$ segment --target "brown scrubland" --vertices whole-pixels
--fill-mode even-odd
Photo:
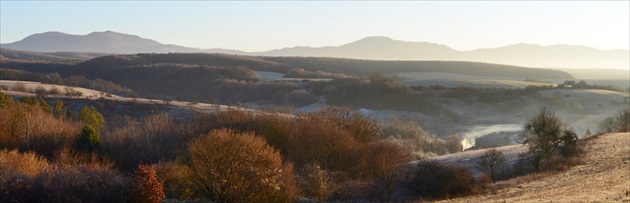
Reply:
[[[310,113],[292,115],[278,112],[248,111],[236,108],[212,113],[197,112],[189,119],[175,119],[166,114],[151,114],[139,117],[121,116],[104,116],[95,108],[82,107],[80,111],[72,111],[60,101],[50,103],[42,98],[23,97],[18,101],[7,95],[0,93],[0,202],[118,202],[201,201],[236,202],[354,201],[380,202],[389,201],[435,201],[440,200],[470,202],[504,201],[629,201],[630,134],[626,133],[597,134],[580,140],[570,154],[564,154],[572,142],[563,136],[553,137],[551,141],[559,143],[556,149],[544,154],[537,167],[531,165],[526,159],[534,155],[531,144],[527,144],[530,153],[511,161],[497,174],[476,173],[463,165],[448,164],[426,155],[455,153],[463,150],[458,138],[442,140],[423,131],[420,127],[392,118],[388,124],[379,123],[359,113],[346,108],[330,107]],[[476,160],[485,150],[480,150],[466,158]],[[557,135],[571,135],[570,130],[563,130]],[[613,127],[614,131],[623,131],[623,127]],[[627,110],[619,113],[622,118]]]

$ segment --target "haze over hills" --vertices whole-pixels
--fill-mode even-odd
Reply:
[[[112,54],[106,53],[79,52],[52,52],[46,53],[30,51],[20,51],[9,49],[4,48],[0,48],[0,58],[10,60],[8,59],[21,60],[49,60],[53,61],[64,60],[85,60],[108,55]]]
[[[30,35],[22,40],[16,42],[0,45],[4,48],[19,50],[23,50],[43,52],[94,52],[109,53],[126,54],[130,53],[173,52],[199,52],[199,49],[190,48],[174,45],[166,45],[150,39],[142,38],[138,36],[125,34],[109,31],[103,32],[94,32],[87,35],[74,35],[58,32],[48,32]]]
[[[20,41],[1,45],[2,48],[43,52],[92,52],[125,54],[136,53],[166,53],[171,52],[192,53],[196,52],[267,56],[283,56],[328,57],[379,60],[433,60],[456,61],[472,61],[503,64],[532,67],[555,68],[599,68],[628,69],[630,62],[630,52],[626,50],[602,50],[583,46],[567,45],[557,45],[543,46],[523,43],[496,48],[486,48],[469,51],[459,51],[444,45],[425,42],[414,42],[400,41],[385,37],[369,37],[353,42],[338,46],[316,47],[297,47],[277,49],[263,52],[249,52],[219,48],[209,49],[201,49],[160,43],[154,40],[144,38],[134,35],[125,34],[109,31],[103,32],[94,32],[87,35],[72,35],[59,32],[49,32],[31,35]]]

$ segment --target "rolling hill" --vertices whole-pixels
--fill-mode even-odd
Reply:
[[[30,35],[22,40],[16,42],[0,45],[4,48],[19,50],[24,50],[42,52],[89,52],[112,53],[122,54],[135,53],[152,53],[157,52],[161,53],[170,52],[200,52],[199,49],[190,48],[174,45],[166,45],[150,39],[142,38],[138,36],[125,34],[109,31],[103,32],[94,32],[87,35],[74,35],[58,32],[48,32]]]
[[[402,41],[380,36],[363,38],[357,41],[337,46],[317,47],[299,47],[284,48],[261,52],[249,52],[219,48],[207,49],[194,48],[160,43],[154,40],[144,38],[134,35],[124,34],[111,31],[95,32],[85,35],[72,35],[59,32],[50,32],[34,34],[16,42],[0,45],[0,47],[11,49],[44,52],[89,52],[122,54],[139,53],[167,53],[171,52],[186,53],[219,53],[258,56],[287,56],[344,58],[378,60],[429,60],[452,61],[472,61],[530,67],[559,68],[601,68],[628,69],[630,62],[628,50],[601,50],[584,46],[566,45],[557,45],[543,46],[523,43],[495,48],[486,48],[469,51],[459,51],[444,45],[426,42],[414,42]]]

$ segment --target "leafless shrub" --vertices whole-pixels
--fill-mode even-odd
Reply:
[[[281,155],[275,150],[267,145],[263,139],[250,133],[238,133],[234,131],[224,129],[213,131],[207,135],[194,140],[188,149],[188,154],[185,163],[194,176],[190,177],[196,184],[195,190],[214,201],[240,202],[244,201],[251,202],[290,202],[296,197],[297,187],[292,173],[292,165],[283,165]]]
[[[614,132],[615,130],[615,118],[613,117],[608,117],[601,121],[598,125],[598,132],[601,133],[607,133]]]
[[[180,124],[174,123],[168,115],[162,114],[149,116],[139,121],[127,117],[120,125],[117,125],[115,120],[114,126],[107,132],[107,136],[103,136],[101,148],[102,153],[107,156],[121,168],[121,170],[131,172],[139,163],[148,164],[157,163],[163,161],[173,161],[177,156],[182,155],[187,141],[191,139],[190,133]]]
[[[348,132],[358,141],[364,143],[370,142],[375,140],[379,134],[380,129],[374,120],[363,115],[358,112],[352,111],[348,108],[334,107],[327,107],[320,110],[307,115],[311,119],[319,119],[322,121],[327,121],[332,122]]]
[[[441,164],[436,161],[420,161],[418,164],[418,170],[412,180],[412,187],[415,194],[431,199],[440,199],[458,197],[472,195],[480,193],[482,186],[478,180],[466,169],[455,166],[446,166]]]
[[[446,139],[446,143],[445,143],[447,150],[448,148],[449,153],[454,153],[463,151],[463,146],[461,142],[462,141],[460,136],[458,135],[451,135]]]
[[[53,87],[48,90],[48,94],[53,95],[59,95],[61,94],[61,90],[57,87],[55,86]]]
[[[335,189],[335,183],[328,171],[321,168],[316,162],[311,164],[307,164],[302,168],[301,172],[302,174],[299,179],[301,191],[303,196],[309,198],[313,198],[319,201],[326,201],[331,196]]]
[[[37,86],[34,90],[34,93],[40,96],[44,96],[48,94],[48,91],[42,86],[41,85]]]
[[[11,90],[14,91],[23,92],[27,92],[26,84],[25,86],[24,84],[20,82],[16,82],[16,83],[12,85]]]
[[[483,172],[489,176],[491,181],[493,182],[499,179],[501,174],[504,172],[506,165],[506,161],[505,157],[503,153],[493,148],[485,152],[478,158],[476,162],[476,166],[479,170]]]
[[[361,171],[368,177],[376,182],[385,192],[385,196],[383,199],[390,201],[394,191],[396,190],[401,182],[406,179],[407,172],[400,166],[412,159],[410,153],[397,144],[389,141],[378,141],[368,144],[367,155],[362,158],[366,160],[366,165],[362,167]]]
[[[83,95],[83,92],[77,91],[73,89],[75,88],[69,87],[65,87],[65,93],[66,91],[65,95],[68,97],[78,97]]]
[[[125,202],[124,192],[128,182],[127,178],[111,168],[105,167],[71,166],[62,166],[53,170],[48,170],[39,174],[35,177],[35,181],[42,184],[42,189],[47,193],[45,201],[60,202]]]
[[[356,171],[358,166],[357,161],[362,161],[359,157],[365,154],[359,152],[361,145],[350,133],[329,122],[320,122],[310,119],[298,119],[293,135],[288,140],[287,158],[295,163],[298,168],[306,164],[316,162],[322,167],[327,170],[348,172],[352,171]]]
[[[113,168],[114,164],[111,161],[104,157],[99,156],[96,152],[88,153],[77,151],[73,151],[73,149],[69,147],[65,147],[60,150],[54,155],[53,159],[54,163],[58,166],[83,166],[91,168]]]
[[[17,150],[5,150],[0,150],[0,182],[2,182],[1,179],[4,178],[4,175],[12,171],[13,172],[21,173],[31,177],[35,175],[44,170],[48,170],[51,166],[49,162],[44,158],[40,156],[33,152],[26,152],[22,153]]]
[[[20,153],[15,150],[11,151],[3,150],[0,154],[0,194],[0,202],[11,201],[38,202],[122,202],[125,200],[123,194],[126,182],[126,178],[115,171],[108,166],[100,165],[80,165],[50,164],[44,159],[32,152]]]
[[[618,132],[629,132],[630,130],[630,109],[625,109],[621,111],[617,113],[617,114],[615,117],[615,121],[616,125],[615,126],[615,130]]]
[[[390,140],[392,140],[400,144],[411,153],[414,154],[414,158],[418,160],[424,158],[432,157],[436,155],[440,155],[448,153],[451,151],[455,152],[460,150],[461,141],[457,141],[457,136],[453,136],[449,137],[449,141],[446,141],[423,130],[421,126],[414,122],[400,119],[396,117],[391,117],[387,122],[381,124],[381,134]]]
[[[33,150],[46,157],[52,157],[55,152],[63,148],[74,144],[76,137],[80,131],[80,123],[70,121],[55,117],[52,113],[47,112],[38,106],[21,103],[16,102],[4,108],[0,108],[0,141],[0,147],[12,149],[16,148],[24,151]]]

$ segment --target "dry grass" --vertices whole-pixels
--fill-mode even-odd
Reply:
[[[0,84],[6,86],[12,89],[14,85],[18,83],[23,84],[21,85],[25,87],[25,90],[29,93],[34,93],[38,88],[46,91],[50,91],[52,89],[57,89],[61,94],[65,94],[66,90],[65,89],[69,86],[59,85],[47,84],[43,84],[39,82],[24,81],[2,80],[0,80]],[[82,97],[99,97],[100,95],[100,91],[77,87],[69,87],[73,89],[71,90],[77,91],[82,93]]]
[[[449,202],[574,202],[597,202],[630,201],[630,132],[600,135],[591,139],[585,139],[583,144],[585,152],[582,164],[561,172],[548,172],[529,175],[495,183],[492,187],[496,190],[483,195],[447,200]]]

